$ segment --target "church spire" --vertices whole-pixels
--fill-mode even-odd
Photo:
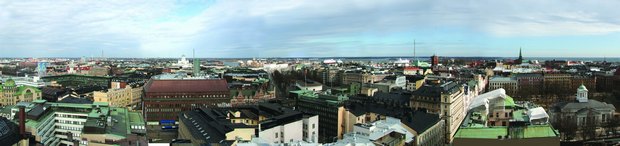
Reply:
[[[522,48],[520,46],[519,56],[519,60],[522,60]]]

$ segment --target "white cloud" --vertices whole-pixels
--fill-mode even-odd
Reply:
[[[272,49],[277,51],[264,51],[265,56],[277,56],[279,52],[294,53],[313,49],[324,50],[320,55],[332,52],[344,52],[358,48],[378,47],[393,50],[410,48],[410,38],[379,39],[383,37],[394,37],[390,34],[409,32],[424,32],[445,37],[449,41],[451,34],[440,31],[449,28],[458,28],[495,37],[535,37],[577,35],[601,35],[620,32],[620,20],[617,16],[620,12],[615,6],[619,6],[620,1],[562,1],[558,0],[546,1],[421,1],[395,0],[374,1],[362,0],[335,1],[309,0],[232,0],[220,1],[186,17],[177,16],[187,6],[173,1],[158,1],[136,0],[127,1],[0,1],[0,50],[18,55],[16,49],[35,49],[34,53],[43,56],[53,56],[54,50],[71,50],[76,51],[73,56],[85,55],[102,49],[111,50],[112,55],[141,57],[156,56],[172,57],[191,52],[192,48],[201,49],[208,57],[235,56],[251,56],[266,49]],[[357,53],[362,55],[374,49],[361,49]],[[393,55],[405,53],[396,51]],[[405,35],[397,37],[414,37]],[[390,40],[395,42],[384,42]]]

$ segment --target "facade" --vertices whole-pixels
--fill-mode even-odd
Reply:
[[[519,81],[515,78],[511,77],[493,77],[489,79],[489,86],[488,84],[489,89],[488,90],[490,91],[502,88],[502,89],[506,90],[507,93],[513,95],[511,94],[516,94],[519,89],[518,82]]]
[[[497,89],[478,96],[477,96],[469,107],[467,116],[455,135],[453,145],[457,146],[492,145],[560,145],[559,133],[550,125],[548,119],[549,117],[543,108],[529,103],[516,103],[511,97],[507,95],[505,89]]]
[[[140,113],[127,111],[125,108],[115,108],[109,107],[107,103],[102,103],[98,102],[90,104],[52,103],[47,102],[43,100],[37,100],[30,103],[22,102],[15,106],[10,107],[10,113],[1,114],[10,118],[15,117],[20,106],[25,107],[25,113],[26,117],[25,124],[25,130],[33,135],[35,140],[38,144],[54,146],[59,145],[70,145],[68,146],[83,145],[146,145],[146,134],[145,123]]]
[[[582,76],[567,74],[545,74],[543,75],[544,79],[544,90],[550,94],[555,94],[567,96],[574,91],[571,90],[577,88],[582,85],[583,85],[587,87],[589,89],[593,91],[596,91],[596,77],[586,76]]]
[[[457,82],[451,81],[436,81],[437,83],[433,83],[425,85],[413,93],[410,103],[411,108],[417,110],[425,110],[431,113],[439,114],[445,120],[445,124],[446,132],[445,130],[446,143],[451,143],[452,139],[458,128],[461,123],[465,117],[466,113],[466,105],[465,104],[468,99],[465,99],[470,96],[465,96],[465,92],[463,86]]]
[[[296,103],[296,110],[306,113],[320,116],[319,117],[319,134],[318,142],[333,142],[338,139],[341,139],[345,132],[342,126],[343,124],[343,115],[345,111],[344,106],[344,101],[348,100],[348,97],[344,96],[331,95],[325,94],[317,94],[311,91],[303,90],[299,91],[292,91],[297,94]]]
[[[343,85],[347,85],[355,82],[364,83],[372,83],[377,82],[382,80],[387,76],[389,75],[385,74],[379,74],[367,73],[359,71],[353,71],[349,72],[345,72],[343,75],[343,79],[342,83]]]
[[[315,142],[318,138],[318,116],[314,115],[304,115],[303,113],[274,104],[268,103],[261,103],[257,105],[244,106],[229,108],[200,108],[185,112],[179,115],[179,139],[187,139],[191,141],[193,145],[209,144],[210,145],[229,145],[238,141],[248,141],[254,138],[259,138],[265,140],[265,142],[278,144],[282,143],[299,142]]]
[[[517,95],[521,96],[538,95],[542,94],[543,85],[544,81],[542,74],[538,74],[530,73],[528,74],[515,74],[515,78],[517,81],[517,85],[519,89],[517,93]]]
[[[176,120],[178,117],[178,112],[187,111],[197,108],[206,106],[213,107],[220,105],[229,105],[231,100],[227,83],[225,80],[217,79],[189,79],[185,80],[181,79],[151,79],[146,83],[144,87],[143,110],[145,114],[145,119],[150,122],[164,120]]]
[[[414,91],[420,88],[424,84],[426,80],[426,76],[418,75],[409,75],[407,76],[406,77],[406,84],[405,89],[409,91]]]
[[[431,66],[433,67],[437,67],[437,66],[439,63],[439,57],[438,56],[434,54],[435,55],[431,56]]]
[[[104,91],[97,91],[93,92],[94,102],[105,102],[109,103],[111,107],[123,107],[130,108],[135,107],[142,102],[143,89],[141,86],[133,85],[135,86],[128,85],[124,85],[124,87],[120,86],[115,86],[114,83],[121,84],[117,82],[112,82],[113,86],[109,89]]]
[[[0,104],[5,106],[8,105],[14,105],[18,103],[19,102],[31,102],[35,100],[38,100],[42,98],[42,92],[38,89],[36,87],[21,85],[17,85],[14,80],[10,79],[8,79],[5,83],[0,85]]]

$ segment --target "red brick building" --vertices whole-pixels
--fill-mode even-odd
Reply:
[[[144,87],[144,92],[145,92],[143,100],[144,104],[144,109],[143,109],[146,121],[172,120],[177,120],[178,113],[185,111],[189,111],[193,109],[206,106],[210,107],[217,106],[217,104],[229,104],[231,100],[229,94],[230,94],[226,80],[221,79],[215,80],[202,79],[190,80],[165,80],[151,79]]]

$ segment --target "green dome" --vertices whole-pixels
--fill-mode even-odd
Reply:
[[[7,86],[15,86],[16,85],[14,80],[13,79],[9,79],[4,83],[6,87]]]
[[[587,89],[583,84],[577,89],[583,90],[587,90]]]

